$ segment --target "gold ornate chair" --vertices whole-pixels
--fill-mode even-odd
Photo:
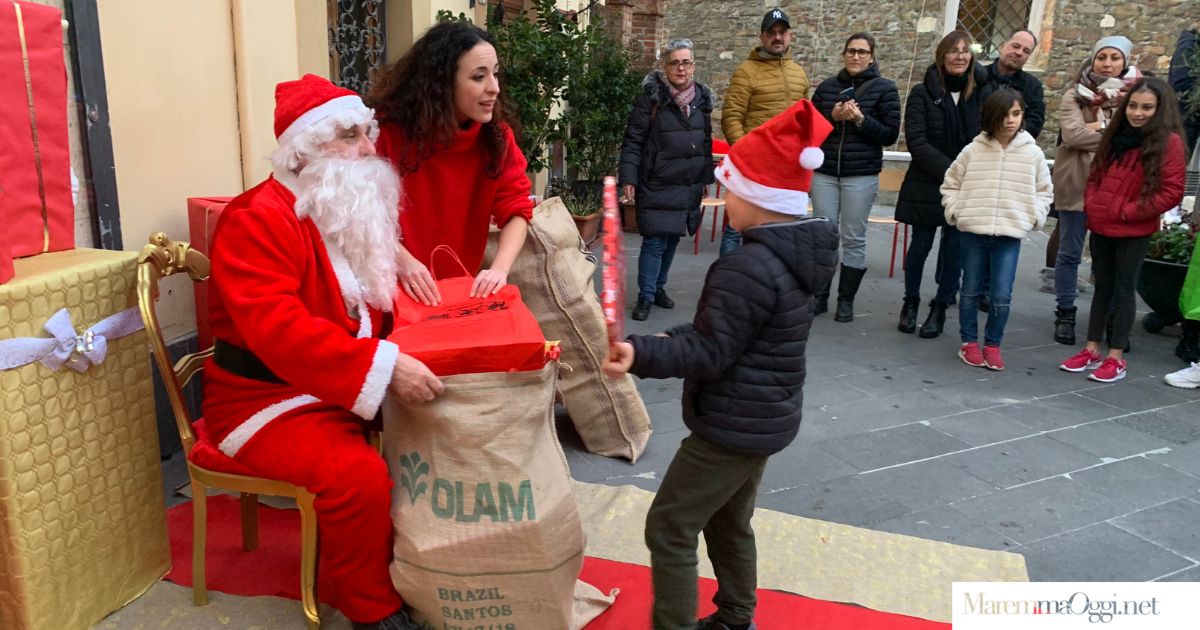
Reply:
[[[301,517],[301,588],[303,609],[310,629],[320,628],[316,591],[317,545],[318,539],[317,520],[313,504],[314,496],[303,488],[279,481],[239,473],[245,471],[242,466],[216,449],[205,435],[203,419],[193,421],[184,402],[183,388],[193,376],[202,370],[206,359],[213,354],[212,347],[185,356],[172,366],[155,308],[159,279],[178,273],[186,273],[195,283],[208,280],[211,262],[204,254],[191,248],[187,242],[172,242],[161,232],[152,235],[138,258],[138,298],[141,314],[152,343],[154,355],[167,391],[187,460],[194,510],[193,549],[193,585],[194,605],[201,606],[208,603],[205,563],[206,539],[206,492],[209,487],[240,493],[243,547],[248,552],[258,547],[258,494],[295,498]]]

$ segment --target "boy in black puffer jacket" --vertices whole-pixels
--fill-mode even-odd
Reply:
[[[822,162],[819,147],[832,128],[807,100],[800,102],[742,138],[715,172],[726,189],[726,210],[733,228],[743,232],[745,245],[710,266],[693,325],[673,329],[668,336],[634,336],[613,346],[604,368],[611,376],[631,372],[645,378],[684,377],[683,418],[692,434],[685,438],[669,468],[647,516],[646,542],[651,552],[655,598],[653,620],[655,630],[717,630],[754,628],[756,553],[751,520],[757,491],[768,457],[788,446],[799,430],[805,369],[805,348],[813,316],[813,296],[832,276],[837,260],[838,229],[828,219],[808,218],[807,197],[813,169]],[[715,599],[719,612],[697,623],[697,536],[702,530],[720,582]]]

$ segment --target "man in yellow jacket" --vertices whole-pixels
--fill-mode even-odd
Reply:
[[[751,51],[748,58],[735,70],[726,93],[721,116],[721,126],[725,139],[731,144],[735,143],[750,131],[786,109],[799,100],[808,97],[810,84],[806,72],[789,54],[793,35],[788,17],[781,8],[769,10],[763,17],[760,32],[760,44]],[[741,235],[726,225],[719,253],[725,255],[740,246]]]

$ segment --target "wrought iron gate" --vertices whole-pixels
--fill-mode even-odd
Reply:
[[[327,7],[331,79],[338,85],[364,94],[370,89],[376,72],[384,68],[386,56],[385,16],[385,0],[327,0]]]

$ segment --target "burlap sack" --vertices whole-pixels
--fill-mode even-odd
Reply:
[[[394,556],[391,572],[394,585],[425,628],[492,628],[508,630],[580,630],[614,601],[589,584],[576,581],[584,559],[584,537],[565,457],[554,431],[553,398],[558,366],[552,363],[541,371],[444,376],[446,392],[432,403],[410,405],[389,399],[384,406],[384,452],[395,483],[392,495],[392,515],[395,527]]]
[[[564,405],[587,450],[600,455],[625,457],[634,463],[643,451],[651,433],[649,417],[631,376],[613,379],[602,374],[600,366],[607,353],[607,333],[600,304],[594,286],[595,263],[590,259],[572,219],[559,198],[552,198],[535,207],[525,246],[509,271],[509,281],[519,286],[525,302],[537,318],[547,339],[561,341],[561,360],[565,367],[559,385]],[[489,264],[497,249],[499,231],[492,230],[484,263]]]

